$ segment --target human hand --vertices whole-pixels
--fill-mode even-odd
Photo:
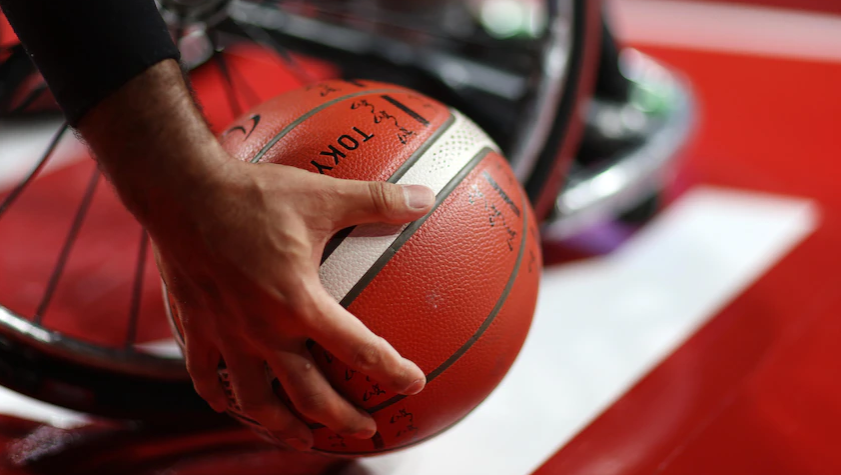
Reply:
[[[339,305],[322,287],[317,271],[325,243],[338,230],[357,224],[373,222],[404,223],[421,217],[430,210],[435,198],[429,188],[342,180],[276,164],[249,164],[230,157],[212,135],[194,105],[175,61],[164,61],[146,71],[101,102],[82,119],[79,129],[125,205],[146,228],[153,242],[162,276],[173,299],[184,329],[187,366],[198,393],[216,410],[223,411],[228,403],[217,376],[218,363],[224,359],[240,409],[298,450],[312,446],[312,432],[274,395],[265,371],[267,366],[276,374],[298,412],[341,434],[367,438],[377,432],[373,418],[337,394],[314,363],[305,344],[311,338],[349,365],[398,393],[415,394],[425,386],[425,374]]]
[[[420,218],[431,208],[435,197],[430,189],[417,186],[403,187],[387,183],[341,180],[277,164],[250,164],[229,159],[208,178],[201,190],[190,190],[189,209],[177,227],[165,226],[153,231],[159,266],[177,309],[185,337],[185,358],[197,392],[217,411],[225,410],[226,399],[216,375],[220,357],[226,364],[237,401],[242,411],[299,450],[312,446],[312,433],[274,394],[265,373],[268,364],[299,412],[343,435],[369,438],[377,431],[373,417],[355,407],[336,392],[316,366],[305,343],[311,338],[354,369],[366,374],[399,394],[415,394],[425,386],[424,373],[413,363],[402,358],[386,341],[372,333],[324,290],[317,273],[324,245],[337,231],[353,225],[375,222],[400,224]]]

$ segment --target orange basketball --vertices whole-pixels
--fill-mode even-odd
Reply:
[[[478,126],[461,114],[428,97],[399,86],[368,81],[333,81],[319,83],[281,95],[256,107],[236,121],[219,139],[227,151],[243,161],[284,164],[339,178],[429,185],[437,194],[436,206],[423,218],[404,226],[358,226],[333,238],[325,250],[320,270],[321,280],[329,293],[377,334],[389,341],[403,356],[417,363],[427,376],[427,387],[418,395],[406,397],[383,390],[376,381],[356,372],[315,343],[310,349],[315,360],[337,391],[375,418],[379,432],[369,441],[343,437],[313,422],[314,450],[345,455],[369,455],[400,449],[436,436],[463,418],[492,392],[511,366],[526,337],[535,308],[542,262],[536,225],[528,199],[498,148]],[[275,378],[276,393],[289,405],[289,401]]]

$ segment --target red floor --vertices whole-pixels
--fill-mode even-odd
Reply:
[[[841,252],[841,203],[838,128],[841,123],[841,65],[655,48],[641,49],[684,71],[694,84],[703,115],[699,136],[684,171],[692,182],[814,198],[821,206],[821,224],[816,233],[714,319],[537,471],[540,475],[557,474],[836,474],[841,473],[841,405],[841,347],[841,292]]]
[[[749,5],[754,5],[783,8],[795,8],[801,10],[823,13],[831,13],[836,14],[841,13],[841,4],[833,0],[732,0],[728,1],[718,0],[700,0],[713,3],[733,3]]]
[[[841,202],[838,133],[841,116],[841,64],[647,47],[641,49],[684,72],[694,85],[702,115],[698,136],[688,155],[682,178],[687,185],[708,184],[816,199],[821,209],[820,227],[805,242],[720,313],[552,457],[535,473],[546,474],[763,474],[841,474],[841,404],[841,345],[841,299],[839,270],[841,266]],[[207,434],[135,433],[120,427],[94,425],[81,430],[65,431],[14,418],[0,420],[0,442],[5,448],[0,473],[23,474],[82,473],[141,473],[194,474],[233,473],[335,473],[335,462],[316,456],[264,451],[251,435],[239,429]],[[88,172],[67,170],[85,183]],[[102,219],[108,220],[109,203],[103,201]],[[140,237],[131,232],[120,238],[131,240]],[[165,331],[159,328],[149,331],[157,336]],[[113,288],[110,292],[127,292],[127,288]]]

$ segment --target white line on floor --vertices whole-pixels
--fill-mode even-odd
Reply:
[[[16,121],[8,120],[0,122],[0,193],[18,184],[29,172],[43,154],[51,140],[62,124],[62,119]],[[85,146],[77,140],[72,131],[68,130],[48,163],[42,174],[49,173],[69,164],[88,157]]]
[[[437,438],[406,451],[361,461],[362,468],[372,475],[480,474],[523,475],[532,472],[728,303],[759,278],[817,226],[817,212],[812,201],[704,187],[692,190],[612,256],[545,270],[537,312],[527,343],[508,376],[494,393],[463,422]]]
[[[783,58],[837,62],[841,61],[841,16],[784,9],[723,3],[656,0],[610,0],[607,10],[616,34],[623,41],[635,45],[658,45],[700,50],[747,54]]]
[[[23,396],[4,387],[0,386],[0,413],[40,422],[59,428],[70,428],[84,425],[90,421],[89,416],[62,408]]]

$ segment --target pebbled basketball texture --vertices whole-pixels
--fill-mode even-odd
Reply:
[[[358,226],[333,238],[325,250],[319,275],[329,293],[377,334],[389,341],[403,356],[417,363],[427,376],[427,387],[418,395],[407,397],[384,390],[377,382],[357,372],[314,343],[310,349],[317,363],[339,393],[374,416],[379,432],[370,440],[347,439],[310,420],[317,451],[347,455],[368,455],[400,449],[432,438],[463,418],[492,392],[507,372],[525,340],[535,308],[542,262],[536,224],[525,194],[496,145],[470,119],[432,99],[400,86],[366,81],[332,80],[315,84],[279,96],[256,107],[235,121],[219,138],[230,154],[244,161],[289,165],[339,178],[429,185],[436,193],[436,206],[424,218],[404,226],[380,225]],[[238,406],[232,400],[230,413],[271,440],[272,435],[240,415]],[[273,380],[276,395],[292,407],[277,380]],[[181,326],[172,307],[169,314],[178,337]],[[227,371],[220,367],[220,378],[227,385]]]

